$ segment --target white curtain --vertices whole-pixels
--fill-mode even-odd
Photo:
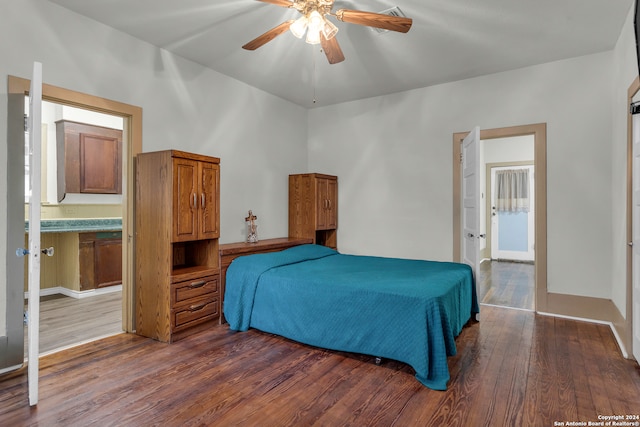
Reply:
[[[512,169],[510,170],[501,170],[496,172],[496,210],[503,212],[529,212],[529,169]]]

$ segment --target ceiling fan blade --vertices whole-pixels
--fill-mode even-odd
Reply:
[[[289,8],[293,7],[293,2],[288,0],[257,0],[259,1],[272,4],[283,7]]]
[[[411,27],[413,19],[404,17],[399,17],[383,14],[355,10],[341,9],[335,13],[336,18],[341,21],[354,24],[378,28],[405,33],[407,33]]]
[[[330,64],[336,64],[341,62],[345,60],[345,57],[341,49],[335,36],[328,40],[321,34],[321,45]]]
[[[250,50],[254,50],[262,46],[276,37],[285,32],[286,32],[294,21],[293,20],[289,20],[268,31],[242,46],[243,49]]]

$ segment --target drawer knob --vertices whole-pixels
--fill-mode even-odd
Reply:
[[[191,288],[199,288],[205,285],[207,283],[203,280],[201,281],[193,282],[188,286]]]

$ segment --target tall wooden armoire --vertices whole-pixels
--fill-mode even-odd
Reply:
[[[220,215],[219,199],[220,181],[219,158],[211,157],[174,150],[138,154],[137,158],[136,191],[136,330],[138,334],[166,342],[171,342],[181,337],[214,324],[219,320],[221,306],[219,285],[220,277],[219,255]]]
[[[337,249],[338,207],[338,181],[336,176],[314,173],[289,175],[289,237],[298,238],[311,238],[314,243]]]

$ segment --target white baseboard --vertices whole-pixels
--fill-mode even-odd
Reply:
[[[79,299],[121,291],[122,289],[122,285],[115,285],[102,288],[84,291],[77,291],[66,288],[61,286],[49,288],[40,289],[40,296],[47,296],[51,295],[60,294],[70,297],[74,298]],[[24,292],[24,298],[28,300],[28,292]]]
[[[0,374],[2,374],[17,370],[23,367],[24,365],[22,364],[18,364],[20,365],[17,365],[1,369],[0,370]]]
[[[487,306],[501,308],[515,310],[530,312],[535,312],[535,310],[521,308],[505,306],[498,305],[485,303],[479,303],[479,305],[483,306]]]
[[[45,352],[41,352],[38,357],[43,357],[62,351],[66,350],[85,344],[107,338],[113,336],[125,333],[124,330],[120,332],[111,333],[95,337],[75,343],[53,349]],[[27,363],[27,359],[25,357],[25,364]]]

